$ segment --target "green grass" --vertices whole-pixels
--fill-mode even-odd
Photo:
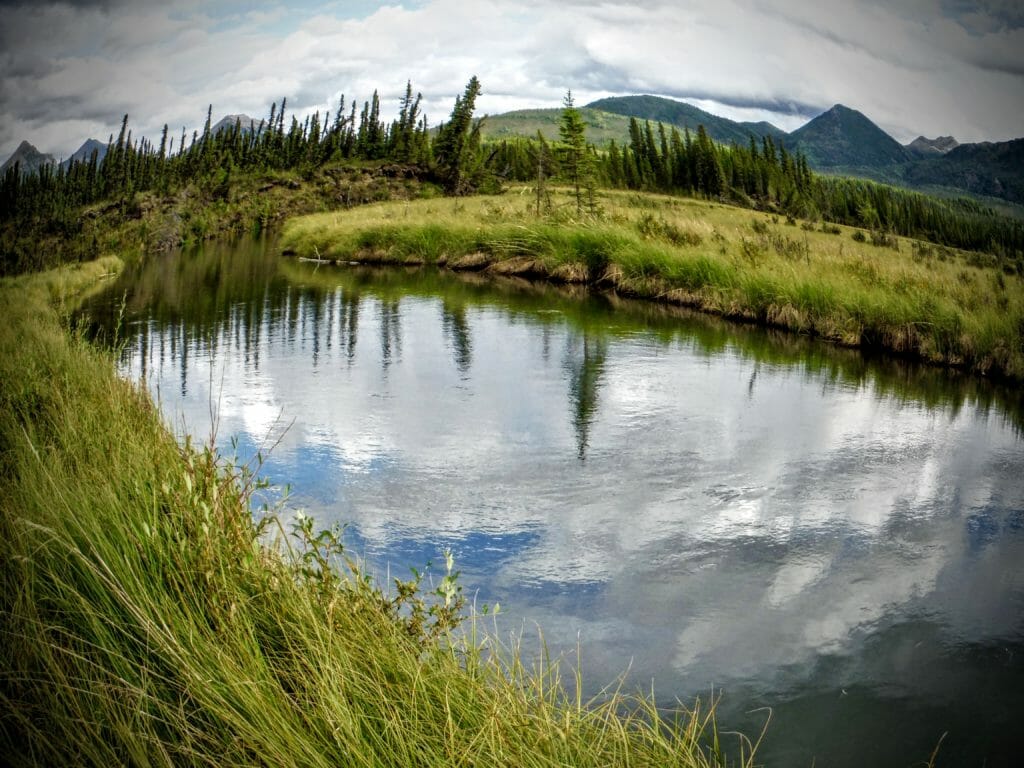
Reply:
[[[249,509],[253,474],[204,450],[176,443],[146,393],[115,375],[112,357],[65,329],[66,312],[103,276],[120,266],[111,259],[0,282],[0,478],[0,751],[9,765],[540,766],[707,766],[725,763],[708,710],[665,715],[647,697],[612,693],[594,702],[580,701],[560,683],[556,665],[523,663],[521,655],[498,647],[471,617],[453,634],[458,598],[445,579],[440,594],[428,595],[405,583],[384,594],[348,563],[334,535],[314,532],[307,521],[285,531],[272,514],[255,521]],[[751,765],[750,746],[740,739],[732,756],[737,764]]]
[[[612,192],[601,194],[599,216],[575,217],[575,207],[562,191],[551,214],[536,218],[529,189],[517,188],[497,197],[388,203],[297,218],[286,223],[282,242],[285,251],[303,257],[383,263],[428,264],[526,274],[560,280],[600,284],[630,295],[687,305],[735,319],[766,324],[824,338],[843,345],[876,348],[1015,381],[1024,380],[1024,284],[1021,277],[988,265],[984,257],[908,239],[809,222],[781,222],[775,217],[735,207],[658,195]]]

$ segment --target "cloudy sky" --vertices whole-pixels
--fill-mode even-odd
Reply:
[[[209,103],[216,118],[228,113],[267,114],[270,103],[283,97],[299,115],[335,106],[340,95],[364,101],[377,88],[389,113],[409,80],[422,93],[429,121],[443,120],[470,75],[478,75],[485,91],[478,103],[480,113],[559,104],[568,87],[581,103],[607,95],[650,93],[681,99],[734,119],[766,119],[789,131],[837,102],[861,110],[903,143],[919,135],[953,135],[960,141],[1002,140],[1024,136],[1024,5],[1018,0],[820,0],[812,4],[788,0],[637,0],[395,0],[389,4],[364,0],[294,3],[95,0],[75,2],[0,2],[0,158],[6,158],[24,138],[56,156],[67,156],[89,136],[105,140],[128,112],[133,131],[156,138],[165,122],[173,135],[201,126]]]

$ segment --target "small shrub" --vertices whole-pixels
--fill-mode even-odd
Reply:
[[[881,230],[876,229],[871,231],[870,236],[870,242],[873,246],[880,247],[887,247],[895,250],[899,249],[898,239],[891,233]]]
[[[749,240],[745,238],[741,238],[740,245],[742,255],[747,261],[754,265],[758,265],[763,261],[765,254],[765,250],[764,246],[753,240]]]
[[[926,243],[918,241],[912,241],[911,249],[912,251],[912,257],[915,262],[921,262],[921,261],[932,258],[934,252],[932,247]]]
[[[853,240],[859,243],[863,243],[866,242],[867,238],[865,234],[862,230],[856,230],[851,236]]]
[[[778,254],[784,258],[791,260],[809,260],[809,242],[805,239],[802,241],[782,235],[770,235],[769,240],[770,244]]]
[[[981,269],[986,268],[992,268],[997,266],[998,260],[996,256],[988,253],[974,252],[969,252],[966,257],[966,261],[968,265]]]
[[[661,239],[678,246],[695,246],[701,244],[702,239],[699,234],[682,228],[648,212],[646,212],[637,223],[637,229],[642,236],[653,239]]]

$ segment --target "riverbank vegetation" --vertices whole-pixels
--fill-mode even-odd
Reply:
[[[497,765],[516,766],[597,765],[710,766],[728,762],[707,709],[667,716],[648,699],[611,692],[596,702],[582,701],[560,683],[556,667],[543,662],[533,666],[495,646],[470,618],[464,632],[456,631],[462,599],[450,565],[432,590],[414,580],[381,592],[348,560],[335,533],[317,533],[305,517],[286,529],[272,512],[255,518],[250,510],[253,474],[190,444],[178,445],[145,392],[116,376],[112,358],[63,326],[68,311],[90,286],[120,268],[118,259],[105,260],[0,282],[0,306],[7,322],[0,336],[0,576],[0,749],[9,765]],[[751,765],[750,746],[741,740],[731,754],[732,764]]]
[[[554,196],[545,212],[538,216],[531,187],[496,197],[390,203],[294,219],[285,226],[282,248],[305,258],[399,264],[421,263],[608,286],[622,293],[700,308],[723,316],[785,328],[851,346],[877,348],[995,376],[1024,378],[1024,288],[1019,277],[980,255],[892,235],[792,219],[703,201],[645,193],[603,192],[598,197],[600,212],[579,218],[573,189]]]

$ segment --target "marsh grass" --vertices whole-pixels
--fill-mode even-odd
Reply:
[[[119,264],[110,260],[0,282],[0,307],[6,322],[0,337],[0,713],[0,755],[10,765],[539,766],[711,766],[727,762],[709,709],[663,713],[646,697],[613,691],[590,703],[579,698],[580,685],[562,685],[557,663],[525,663],[523,654],[496,645],[475,616],[456,633],[461,601],[450,565],[434,593],[414,581],[383,592],[348,560],[336,534],[315,532],[307,518],[285,527],[272,513],[253,519],[249,498],[258,481],[250,470],[173,439],[144,390],[115,376],[112,357],[65,328],[67,312],[84,291]],[[444,254],[444,231],[425,227],[405,241]],[[740,738],[730,756],[734,764],[751,765],[751,745]],[[461,247],[478,247],[482,236],[467,227]]]
[[[844,345],[876,348],[1017,381],[1024,377],[1024,286],[1020,275],[998,270],[987,255],[960,252],[879,232],[870,234],[844,227],[793,227],[770,216],[743,209],[659,195],[607,192],[600,199],[603,216],[574,220],[563,215],[536,217],[525,189],[494,197],[388,203],[296,218],[286,224],[282,240],[286,252],[345,261],[435,264],[458,268],[501,269],[500,262],[516,258],[532,260],[523,270],[555,279],[583,281],[612,287],[627,294],[684,304],[737,319],[776,326],[821,337]]]

